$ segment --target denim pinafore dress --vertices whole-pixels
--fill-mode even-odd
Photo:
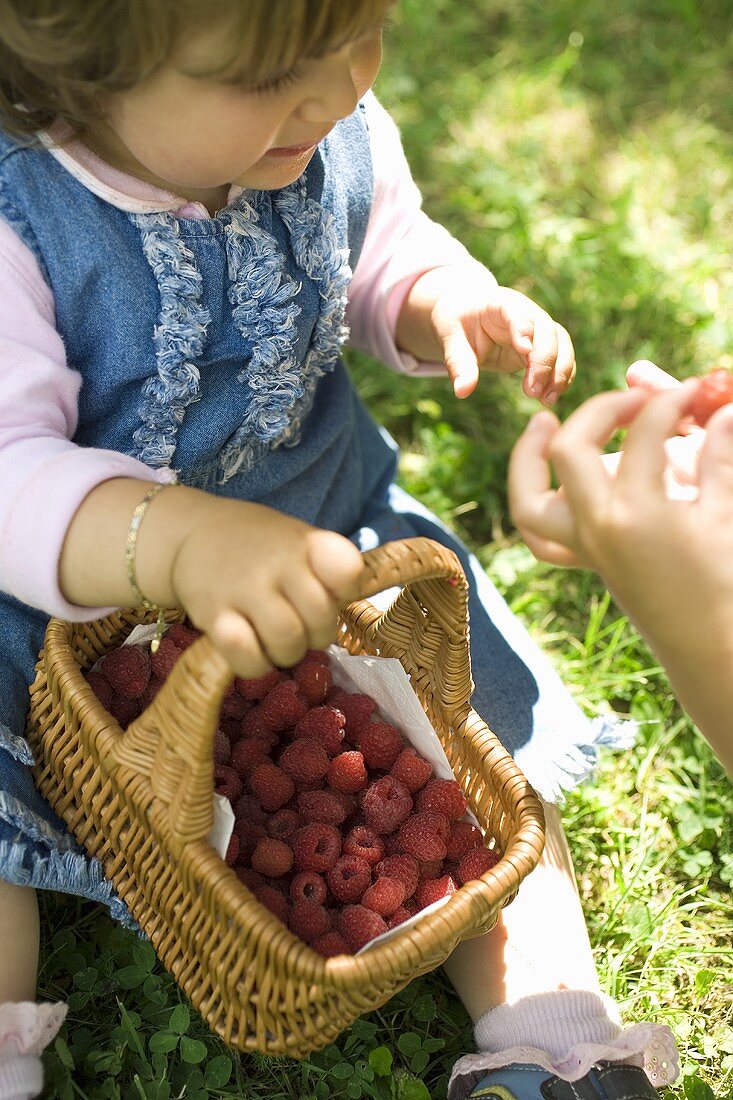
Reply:
[[[397,448],[362,405],[341,359],[347,289],[364,241],[373,196],[369,136],[362,108],[334,128],[300,179],[285,189],[245,193],[210,220],[182,219],[170,213],[128,214],[91,193],[44,148],[25,146],[0,133],[0,213],[34,253],[54,295],[58,327],[71,365],[82,377],[75,444],[130,454],[154,469],[174,469],[181,482],[219,495],[266,504],[317,526],[339,531],[364,550],[389,540],[424,534],[456,550],[471,580],[471,643],[476,707],[541,792],[550,798],[588,773],[599,742],[616,737],[605,722],[588,722],[467,549],[429,512],[395,485]],[[22,734],[34,668],[48,616],[0,593],[0,879],[81,895],[108,905],[113,916],[127,924],[134,923],[96,861],[82,851],[32,784],[30,749]]]

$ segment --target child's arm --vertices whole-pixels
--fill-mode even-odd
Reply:
[[[588,566],[597,570],[665,666],[676,693],[729,772],[733,775],[733,407],[725,406],[711,418],[700,455],[697,500],[670,500],[665,489],[666,441],[674,435],[696,392],[695,381],[658,393],[642,389],[597,395],[576,411],[562,427],[551,413],[538,413],[514,448],[510,468],[510,501],[516,525],[537,557],[560,564]],[[631,424],[615,476],[610,476],[601,459],[602,449],[617,430]],[[563,488],[559,491],[551,489],[550,462]]]
[[[348,318],[353,345],[367,351],[395,369],[412,374],[441,374],[447,369],[457,395],[464,398],[476,387],[479,367],[501,371],[525,370],[524,391],[549,403],[567,387],[575,373],[574,353],[568,334],[531,300],[513,290],[499,287],[493,275],[441,226],[431,221],[421,208],[421,195],[412,178],[394,122],[372,94],[367,95],[365,105],[371,141],[374,176],[374,192],[371,215],[361,256],[349,290]]]
[[[287,667],[297,662],[308,648],[319,648],[334,641],[339,605],[358,596],[363,560],[354,546],[339,534],[314,528],[265,506],[218,497],[183,486],[171,486],[152,501],[140,527],[136,551],[136,577],[141,590],[154,604],[185,608],[195,625],[206,631],[240,676],[259,676],[273,664]],[[125,562],[125,547],[131,514],[144,495],[149,483],[123,479],[106,480],[89,494],[69,524],[59,566],[60,586],[67,599],[76,603],[110,603],[125,606],[132,602]]]
[[[77,447],[72,441],[77,425],[80,376],[66,364],[63,343],[55,327],[54,300],[32,253],[0,219],[0,573],[0,587],[26,603],[67,619],[86,620],[135,601],[126,576],[125,549],[131,515],[153,481],[171,479],[168,470],[155,470],[129,456],[112,451]],[[153,499],[140,528],[137,557],[139,587],[152,602],[185,608],[198,626],[208,631],[241,676],[258,675],[272,663],[293,664],[308,647],[326,644],[335,635],[337,604],[357,594],[362,558],[350,542],[255,504],[233,502],[176,485]]]

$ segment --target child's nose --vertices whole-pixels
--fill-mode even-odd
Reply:
[[[348,58],[339,60],[334,57],[330,63],[322,62],[321,78],[317,89],[313,89],[300,106],[298,114],[302,121],[312,123],[335,122],[347,117],[355,110],[359,100],[359,94]]]

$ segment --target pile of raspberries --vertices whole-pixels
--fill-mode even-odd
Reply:
[[[214,787],[233,807],[236,822],[225,858],[243,884],[290,930],[326,958],[353,952],[497,864],[499,853],[484,847],[481,831],[465,818],[467,804],[458,782],[433,778],[432,765],[405,743],[398,729],[380,718],[374,698],[345,691],[334,686],[327,653],[312,649],[293,669],[274,669],[259,679],[235,679],[223,700],[214,746]],[[189,625],[171,625],[155,655],[139,645],[123,646],[109,653],[87,679],[100,700],[124,728],[151,702],[183,650],[201,635]]]

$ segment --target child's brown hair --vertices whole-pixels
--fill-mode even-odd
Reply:
[[[134,87],[171,58],[184,33],[191,36],[218,25],[222,26],[222,54],[215,66],[191,75],[225,79],[239,78],[245,86],[255,86],[273,74],[288,70],[301,58],[325,53],[374,26],[392,5],[393,0],[0,0],[0,126],[15,135],[32,134],[60,118],[82,133],[100,114],[106,94]]]

